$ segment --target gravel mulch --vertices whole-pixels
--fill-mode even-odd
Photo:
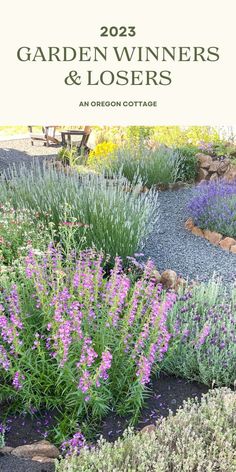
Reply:
[[[189,215],[186,209],[188,202],[193,194],[194,188],[185,188],[173,191],[167,191],[159,192],[160,214],[159,225],[153,231],[148,240],[144,250],[145,258],[150,257],[154,260],[159,271],[163,271],[170,268],[186,279],[198,279],[202,281],[207,280],[215,273],[217,276],[221,276],[223,281],[226,285],[231,282],[236,278],[236,255],[226,251],[209,243],[205,238],[197,237],[185,229],[184,224]]]
[[[47,147],[40,143],[36,145],[32,146],[30,139],[23,139],[15,140],[9,141],[11,140],[0,141],[0,172],[5,171],[13,165],[23,164],[26,165],[31,165],[34,159],[35,158],[39,160],[51,159],[57,156],[60,146],[51,146]]]

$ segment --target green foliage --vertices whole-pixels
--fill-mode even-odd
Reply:
[[[196,380],[208,385],[228,386],[233,385],[236,379],[236,343],[235,332],[236,314],[235,309],[236,293],[234,288],[226,292],[220,281],[212,279],[207,283],[203,283],[187,289],[183,294],[179,294],[178,299],[169,315],[169,329],[172,334],[172,343],[164,362],[163,368],[166,372],[192,380]]]
[[[28,411],[32,408],[54,408],[60,411],[58,424],[54,437],[58,443],[76,430],[79,423],[84,430],[98,426],[101,418],[107,415],[110,408],[123,415],[129,414],[135,422],[144,402],[146,387],[150,381],[151,373],[158,368],[168,346],[169,338],[166,326],[167,313],[175,301],[175,294],[161,292],[159,286],[153,282],[155,268],[151,261],[147,262],[142,277],[133,284],[123,269],[120,258],[116,258],[115,265],[108,277],[104,277],[103,266],[103,255],[90,250],[76,254],[68,254],[65,261],[62,253],[50,244],[46,252],[40,256],[31,249],[26,257],[24,265],[25,270],[15,284],[7,283],[0,295],[1,334],[0,355],[0,373],[1,379],[0,400],[11,400],[11,407],[19,411]]]
[[[121,174],[131,182],[137,182],[141,181],[145,185],[150,188],[154,185],[161,184],[166,184],[173,183],[180,180],[180,170],[183,158],[181,156],[177,151],[162,146],[154,150],[150,150],[142,144],[141,145],[129,147],[129,146],[118,148],[113,154],[109,154],[106,160],[100,162],[98,169],[105,171],[108,175],[117,175]]]
[[[203,142],[208,143],[216,143],[220,142],[220,137],[218,132],[215,128],[207,126],[192,126],[183,128],[176,126],[160,126],[154,128],[153,140],[161,144],[164,144],[171,147],[180,146],[192,145],[197,146]]]
[[[188,145],[184,145],[186,146],[181,146],[174,148],[180,155],[181,157],[179,165],[179,170],[178,172],[179,180],[184,181],[190,182],[194,182],[196,178],[197,174],[198,166],[198,162],[196,156],[198,149],[196,146]]]
[[[0,264],[7,265],[16,264],[16,261],[25,256],[30,246],[43,251],[47,246],[52,236],[50,232],[37,217],[35,214],[33,218],[28,210],[16,211],[8,205],[0,207]]]
[[[103,166],[107,159],[109,160],[109,156],[117,149],[117,144],[108,141],[104,141],[96,145],[96,146],[89,154],[87,161],[88,166],[97,168],[101,165]]]
[[[175,416],[171,415],[166,419],[161,419],[157,424],[156,430],[150,433],[142,434],[135,434],[129,430],[125,433],[123,438],[111,443],[101,439],[95,448],[83,448],[78,456],[69,457],[57,464],[57,472],[143,472],[191,472],[195,471],[204,472],[232,472],[236,470],[236,442],[235,429],[236,395],[231,390],[221,389],[211,391],[203,397],[199,405],[196,400],[190,400],[184,404],[183,408],[179,409]]]
[[[125,179],[119,176],[107,180],[103,175],[89,174],[80,174],[76,172],[59,172],[52,167],[48,168],[36,165],[30,169],[22,166],[17,173],[11,170],[11,180],[2,179],[0,191],[0,198],[2,202],[9,202],[16,209],[27,209],[33,217],[37,211],[38,218],[46,225],[52,223],[57,235],[57,239],[60,240],[60,230],[65,222],[74,223],[75,230],[74,235],[77,245],[81,246],[81,238],[83,238],[83,247],[95,247],[110,255],[113,261],[116,255],[120,255],[125,262],[127,256],[131,256],[144,244],[145,240],[153,226],[157,223],[158,216],[157,207],[157,194],[153,191],[144,194],[140,192],[140,186],[130,187]]]

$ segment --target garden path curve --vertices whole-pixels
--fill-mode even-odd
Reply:
[[[157,267],[160,272],[166,269],[171,269],[182,275],[186,279],[192,279],[207,280],[215,273],[220,276],[225,283],[231,282],[236,276],[236,255],[228,252],[211,244],[206,239],[194,235],[185,229],[184,224],[189,215],[186,208],[188,203],[194,192],[194,187],[170,191],[165,191],[159,192],[160,214],[159,225],[151,232],[144,250],[145,257],[151,257],[154,261]]]

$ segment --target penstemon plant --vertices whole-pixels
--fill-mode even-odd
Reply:
[[[121,259],[116,257],[115,264],[108,277],[103,276],[103,254],[91,249],[67,257],[66,265],[62,252],[51,244],[43,256],[36,256],[32,248],[28,253],[25,263],[25,275],[19,283],[5,289],[3,293],[0,308],[0,373],[4,380],[0,398],[15,398],[18,406],[29,410],[33,407],[57,408],[61,414],[56,436],[56,440],[61,440],[83,423],[85,430],[92,421],[98,422],[112,407],[121,414],[131,413],[134,421],[138,416],[152,372],[158,368],[168,347],[170,336],[167,327],[167,313],[175,304],[176,295],[172,292],[164,293],[154,277],[154,265],[150,260],[146,263],[142,277],[133,283],[122,267]]]

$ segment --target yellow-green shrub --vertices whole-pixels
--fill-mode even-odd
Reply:
[[[97,166],[100,164],[104,163],[108,157],[109,156],[118,148],[118,145],[112,142],[103,142],[98,144],[97,144],[95,148],[91,151],[88,157],[87,164],[92,167]]]

